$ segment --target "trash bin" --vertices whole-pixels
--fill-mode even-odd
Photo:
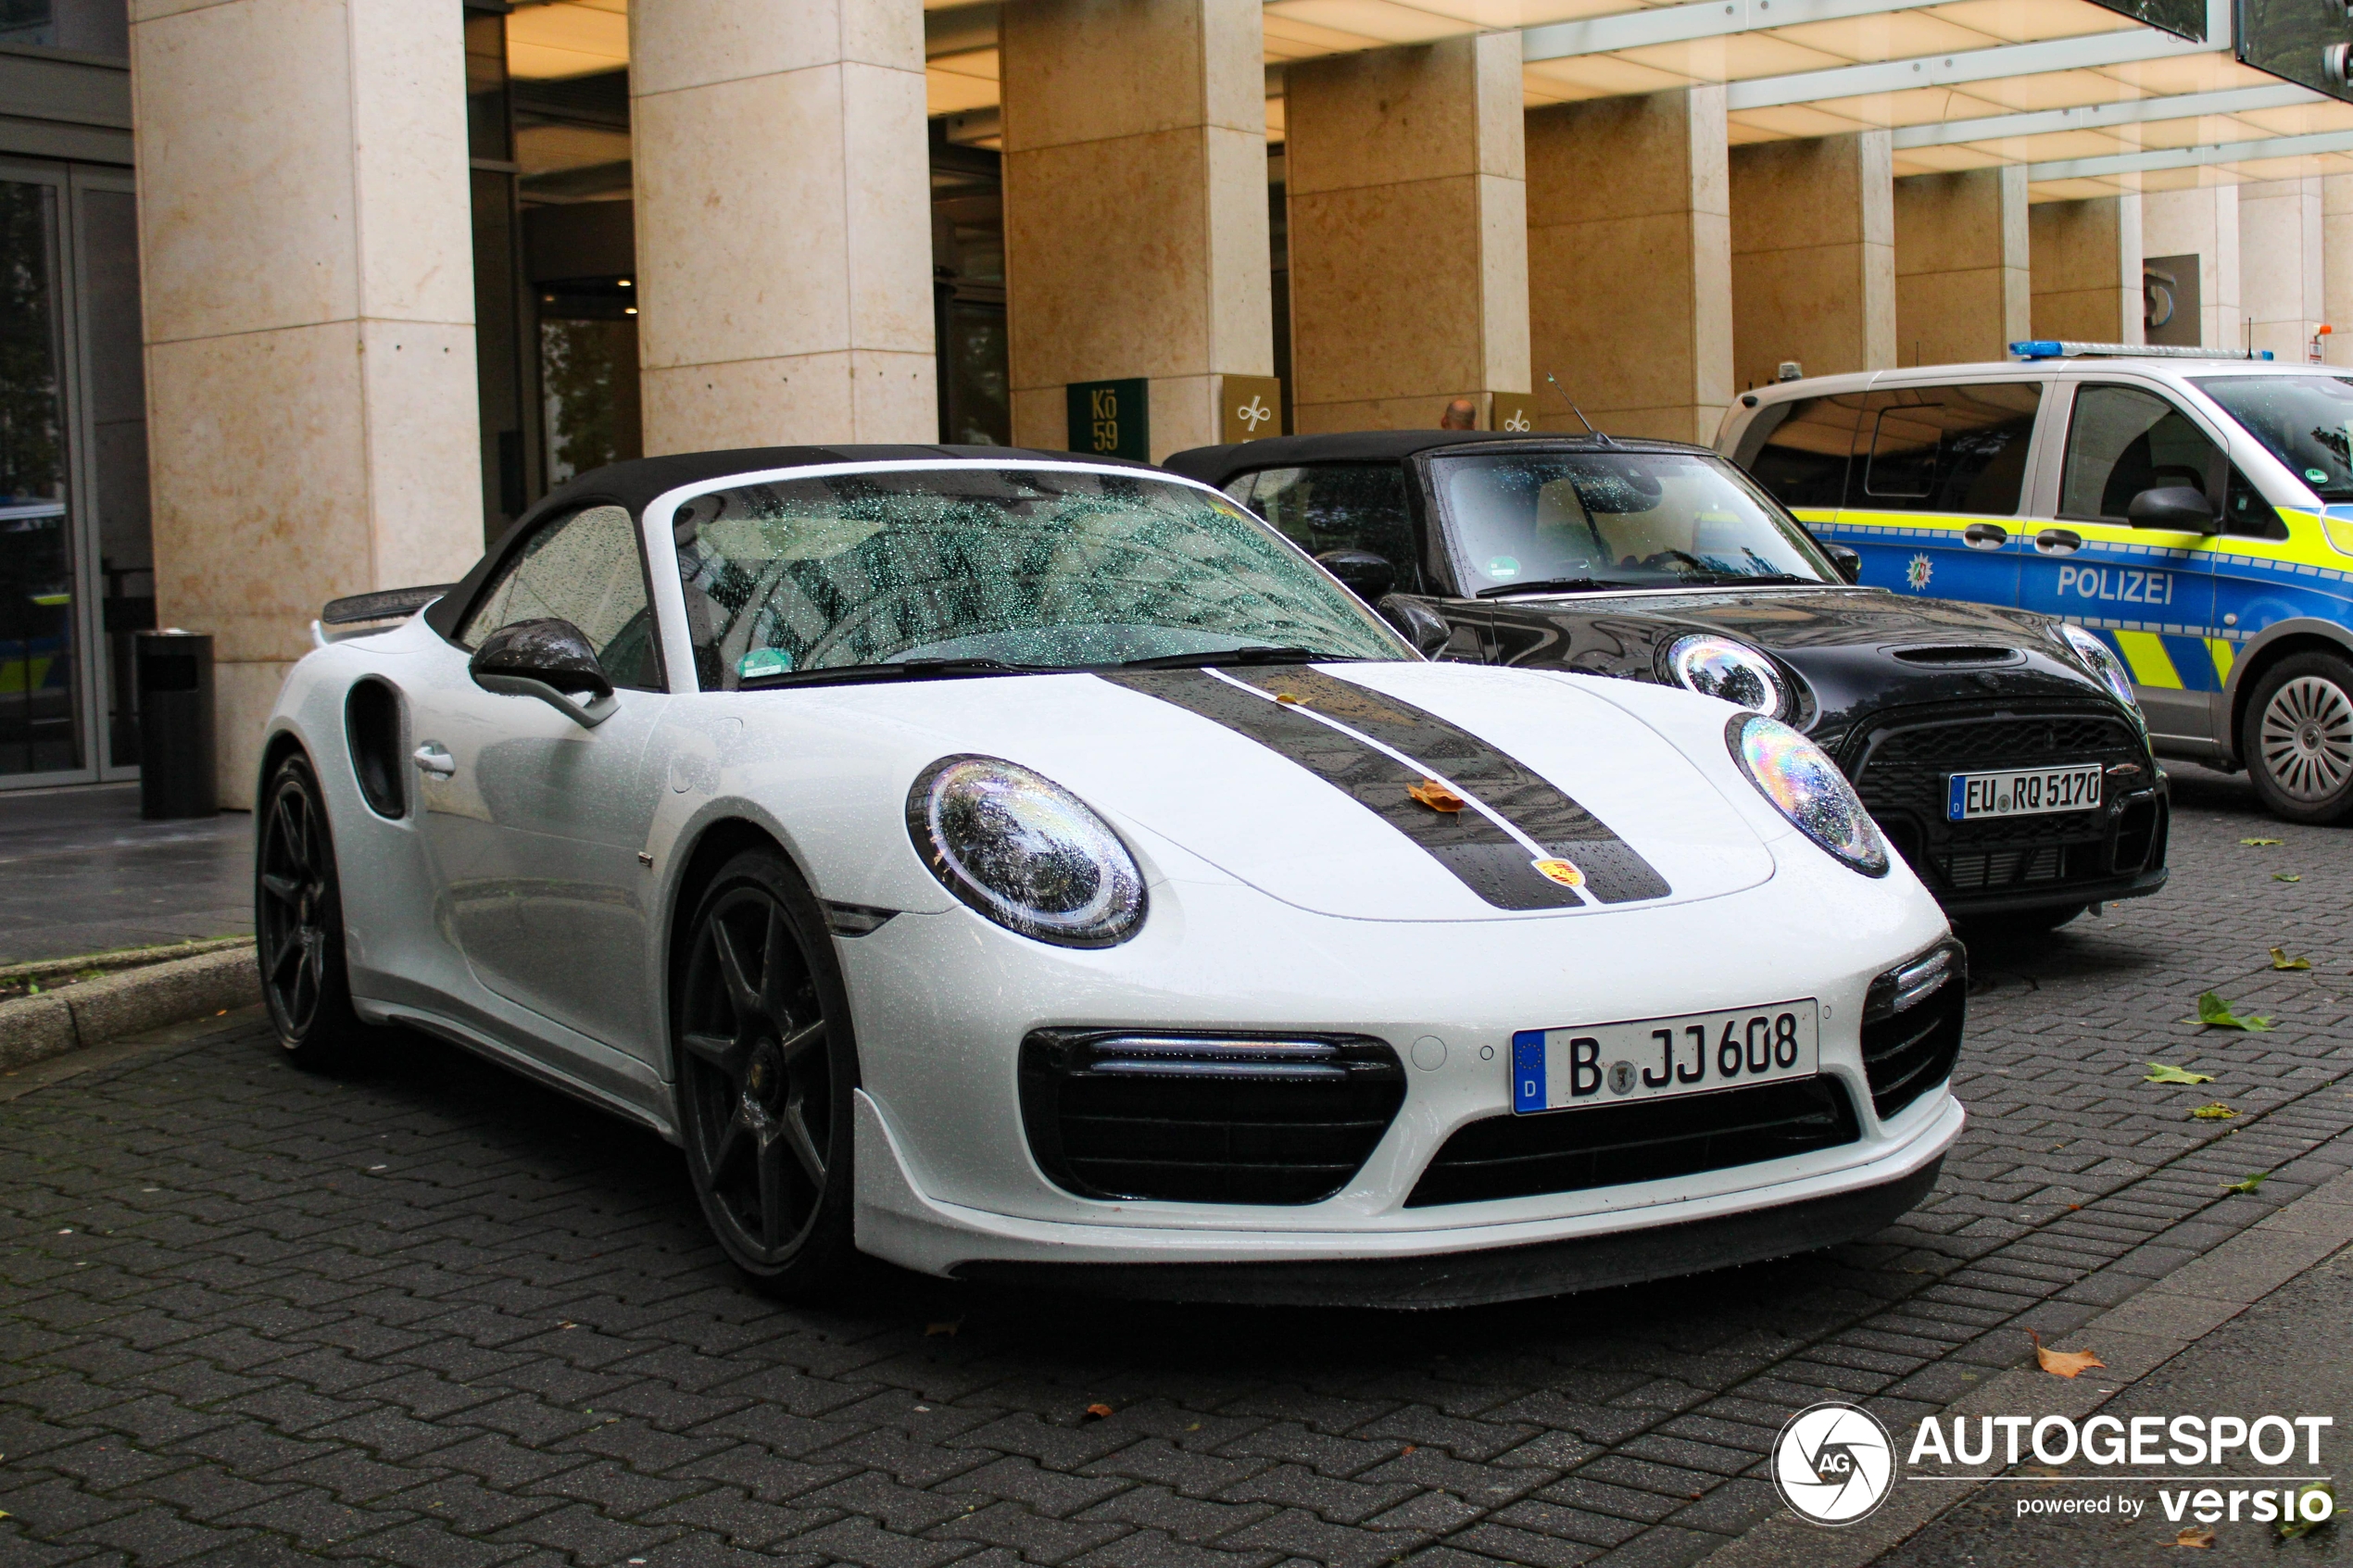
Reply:
[[[211,816],[219,809],[216,776],[215,696],[212,636],[176,630],[137,633],[134,639],[141,752],[141,815],[149,820]]]

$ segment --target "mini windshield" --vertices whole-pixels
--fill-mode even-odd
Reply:
[[[1432,461],[1439,491],[1473,593],[1483,597],[1527,592],[1753,583],[1758,582],[1838,583],[1840,579],[1803,533],[1738,471],[1719,459],[1696,454],[1624,451],[1441,457]]]
[[[2353,379],[2322,374],[2246,375],[2193,378],[2194,383],[2326,501],[2353,501]]]
[[[680,507],[673,526],[699,682],[705,690],[910,661],[985,661],[1026,669],[1101,668],[1149,659],[1276,649],[1340,659],[1401,659],[1412,655],[1364,605],[1265,526],[1218,495],[1140,474],[1038,469],[972,468],[851,472],[748,483],[698,495]]]

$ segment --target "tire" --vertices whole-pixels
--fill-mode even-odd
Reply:
[[[322,793],[308,760],[297,752],[283,760],[271,775],[258,810],[255,885],[257,953],[264,999],[280,1043],[299,1067],[333,1071],[352,1064],[374,1035],[352,1009],[340,906],[340,883]]]
[[[2290,656],[2265,671],[2248,698],[2242,723],[2241,753],[2257,795],[2268,810],[2284,821],[2321,826],[2339,822],[2353,815],[2353,665],[2329,652],[2304,652]]]
[[[680,1130],[689,1174],[708,1224],[731,1261],[761,1291],[794,1299],[824,1295],[845,1284],[855,1264],[852,1204],[852,1094],[858,1083],[857,1056],[848,1001],[823,911],[800,877],[779,852],[765,848],[744,851],[724,864],[697,902],[673,974],[673,1045]]]

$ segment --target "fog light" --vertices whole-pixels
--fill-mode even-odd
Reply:
[[[1866,1002],[1865,1022],[1877,1022],[1911,1009],[1941,989],[1949,980],[1965,975],[1965,953],[1958,944],[1948,939],[1926,953],[1877,977],[1872,983]]]

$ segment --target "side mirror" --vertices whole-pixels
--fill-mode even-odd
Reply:
[[[489,692],[537,697],[585,728],[597,727],[619,709],[611,684],[584,633],[571,622],[558,618],[516,621],[490,633],[472,657],[468,669],[474,683]],[[573,694],[588,693],[587,702],[578,702]]]
[[[1842,579],[1850,585],[1859,583],[1863,563],[1859,551],[1844,545],[1817,540],[1818,544]]]
[[[1373,552],[1353,546],[1344,546],[1323,552],[1315,557],[1316,561],[1358,596],[1371,604],[1389,594],[1395,583],[1396,570],[1388,559]]]
[[[2146,489],[2136,495],[2129,504],[2127,517],[2132,527],[2167,530],[2204,534],[2215,532],[2215,515],[2205,493],[2188,486],[2173,485]]]
[[[1391,595],[1380,598],[1375,606],[1377,612],[1425,656],[1433,658],[1447,646],[1452,636],[1452,627],[1442,616],[1422,600]]]

